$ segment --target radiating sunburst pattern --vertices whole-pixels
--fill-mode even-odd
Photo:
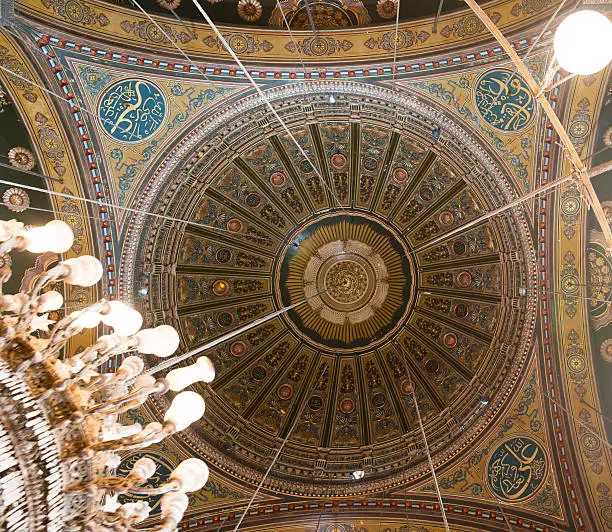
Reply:
[[[293,304],[307,297],[311,299],[290,313],[290,319],[306,341],[331,350],[352,350],[375,344],[401,323],[410,300],[413,276],[406,245],[380,223],[352,212],[347,214],[324,215],[297,232],[297,236],[290,241],[282,261],[277,282],[285,304]]]

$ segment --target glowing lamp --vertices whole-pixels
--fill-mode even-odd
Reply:
[[[59,292],[51,290],[44,293],[38,298],[38,305],[37,312],[42,313],[57,310],[62,307],[64,301],[63,297]]]
[[[73,311],[70,316],[74,318],[73,325],[80,328],[84,328],[88,329],[97,327],[100,323],[101,319],[101,315],[97,312],[91,311]]]
[[[150,458],[146,457],[142,457],[135,462],[131,472],[130,471],[130,476],[132,476],[145,480],[149,479],[156,471],[156,465],[154,461]]]
[[[177,431],[185,430],[189,425],[203,416],[205,409],[205,404],[203,398],[195,392],[190,391],[186,391],[177,395],[172,402],[164,417],[164,421],[172,423],[175,427]]]
[[[131,379],[135,378],[140,375],[144,368],[144,363],[140,357],[134,356],[129,356],[124,359],[119,368],[118,371],[122,373],[126,379]]]
[[[130,336],[138,332],[142,324],[142,316],[138,311],[119,301],[108,301],[109,311],[102,313],[102,321],[107,325],[113,327],[115,333],[121,336]]]
[[[162,325],[152,329],[144,329],[138,332],[136,336],[138,340],[138,344],[136,348],[140,353],[147,354],[153,354],[159,357],[166,357],[171,355],[175,352],[179,345],[180,339],[176,330],[172,327],[168,325]]]
[[[171,524],[163,530],[172,530],[172,527],[177,525],[181,520],[188,506],[189,500],[187,494],[176,492],[168,492],[162,496],[160,505],[161,507],[161,512],[163,520]]]
[[[604,15],[596,11],[588,10],[579,10],[566,17],[557,28],[554,38],[554,51],[556,59],[561,67],[571,73],[581,75],[591,75],[605,68],[612,58],[612,22]]]
[[[169,384],[169,389],[175,391],[179,391],[196,382],[202,381],[207,383],[212,382],[215,376],[215,370],[212,362],[207,356],[202,356],[193,364],[189,366],[172,370],[165,376]]]
[[[72,246],[74,238],[73,232],[69,225],[60,220],[52,220],[44,226],[32,228],[24,232],[23,236],[26,242],[25,249],[33,253],[53,252],[58,253],[63,253],[69,250]]]
[[[180,463],[171,474],[170,478],[179,482],[179,486],[178,491],[183,493],[197,491],[201,489],[207,482],[209,474],[209,469],[205,462],[196,458],[190,458]]]
[[[98,259],[90,255],[84,255],[79,257],[65,260],[61,264],[68,270],[62,279],[69,284],[87,287],[95,284],[101,279],[103,272],[102,265]]]

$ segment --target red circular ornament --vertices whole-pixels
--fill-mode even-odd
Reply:
[[[213,288],[212,286],[213,292],[214,294],[219,296],[227,293],[229,289],[229,286],[227,282],[222,280],[218,280],[213,283]]]
[[[440,222],[444,225],[450,225],[454,222],[454,217],[453,213],[447,210],[440,213],[439,218]]]
[[[230,353],[234,356],[238,357],[243,355],[244,354],[246,350],[246,346],[243,342],[239,341],[235,341],[237,342],[233,342],[230,346]]]
[[[407,171],[403,168],[396,168],[393,173],[393,177],[395,181],[401,183],[407,180],[408,176],[408,175]]]
[[[443,338],[443,342],[446,347],[451,348],[455,347],[457,345],[458,341],[457,335],[453,333],[446,333]]]
[[[241,221],[235,218],[230,220],[227,223],[227,229],[233,232],[241,232],[243,227],[243,225]]]
[[[339,169],[343,168],[346,164],[346,158],[343,154],[339,153],[335,153],[337,154],[332,155],[330,161],[331,159],[331,163],[334,168]]]
[[[274,172],[270,177],[270,181],[273,186],[278,187],[282,186],[284,184],[286,180],[285,175],[281,172]]]
[[[290,398],[293,394],[293,389],[291,385],[287,384],[282,384],[277,390],[277,394],[280,399],[282,400],[286,400]]]
[[[353,412],[355,408],[355,404],[353,400],[349,398],[345,398],[343,399],[342,399],[339,406],[342,413],[349,414]]]
[[[404,379],[400,384],[400,392],[404,395],[410,395],[413,391],[414,389],[412,384],[408,379]]]
[[[464,288],[469,287],[472,281],[472,275],[467,271],[463,271],[457,275],[456,281],[457,285]]]

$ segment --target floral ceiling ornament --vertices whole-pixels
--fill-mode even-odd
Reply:
[[[257,0],[239,0],[237,9],[240,17],[244,20],[248,22],[254,22],[260,19],[263,11],[261,3]]]
[[[381,18],[386,19],[390,19],[396,16],[397,10],[397,2],[394,0],[378,0],[377,7],[376,6],[377,12]]]
[[[8,153],[8,158],[12,166],[25,170],[32,170],[35,165],[35,159],[33,153],[29,150],[25,148],[17,146],[10,149]]]
[[[23,190],[19,188],[10,188],[3,193],[2,199],[3,203],[10,211],[15,212],[23,212],[28,208],[30,204],[30,200],[28,194]]]
[[[161,7],[168,10],[172,9],[176,9],[181,6],[182,0],[156,0],[156,3]]]
[[[606,130],[603,136],[603,141],[605,145],[609,148],[612,147],[612,126],[611,126],[606,129]]]

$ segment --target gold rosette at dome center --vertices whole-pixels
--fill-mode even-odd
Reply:
[[[401,255],[391,243],[389,236],[376,230],[376,224],[350,224],[350,218],[331,225],[321,225],[311,235],[301,241],[297,250],[288,262],[289,270],[285,287],[292,302],[321,294],[295,310],[303,327],[312,331],[329,346],[336,342],[346,345],[365,340],[375,341],[406,306],[404,299],[404,288],[412,279],[407,278]]]

